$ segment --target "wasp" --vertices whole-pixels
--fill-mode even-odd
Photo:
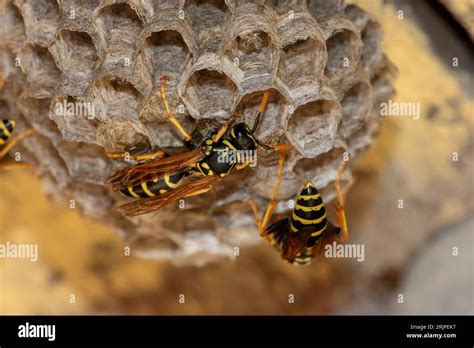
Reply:
[[[343,243],[347,241],[349,237],[347,221],[344,208],[346,195],[354,180],[350,181],[341,192],[340,181],[346,163],[344,159],[339,166],[335,183],[337,201],[334,205],[339,226],[334,226],[328,219],[325,204],[316,186],[309,179],[296,199],[291,215],[268,224],[273,210],[277,202],[272,198],[263,219],[259,218],[258,210],[254,202],[250,200],[248,202],[254,213],[261,235],[281,253],[282,258],[293,264],[302,266],[310,264],[316,256],[324,250],[324,246],[335,241]],[[278,181],[274,191],[278,190],[280,182]]]
[[[277,150],[283,153],[290,148],[290,145],[268,145],[263,143],[254,136],[269,99],[269,92],[265,91],[252,128],[244,122],[233,124],[237,114],[232,115],[221,127],[218,131],[205,138],[199,145],[194,144],[191,137],[174,116],[168,102],[166,94],[166,87],[167,77],[162,77],[160,92],[168,119],[182,135],[188,151],[171,156],[161,151],[152,154],[136,156],[129,156],[140,163],[129,166],[115,173],[107,179],[106,183],[111,184],[113,189],[137,200],[123,205],[118,208],[123,215],[134,216],[149,213],[181,199],[205,193],[211,190],[216,183],[236,169],[240,170],[246,167],[250,162],[241,159],[243,153],[255,152],[259,147],[269,150]],[[120,153],[106,153],[110,158],[118,158],[127,156]]]
[[[35,129],[30,129],[12,138],[12,134],[16,126],[16,122],[11,119],[0,119],[0,162],[1,162],[11,149],[18,143],[35,132]],[[6,170],[24,168],[31,168],[32,166],[26,163],[0,163],[0,171],[1,170]],[[0,91],[3,89],[4,81],[3,77],[4,76],[0,75]]]

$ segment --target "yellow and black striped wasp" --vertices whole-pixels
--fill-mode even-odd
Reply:
[[[239,123],[232,125],[237,115],[231,116],[218,130],[198,145],[193,144],[192,138],[185,130],[174,116],[169,105],[166,94],[166,87],[167,77],[162,77],[160,93],[165,107],[168,119],[182,135],[188,151],[170,156],[160,151],[152,154],[130,157],[135,160],[145,162],[129,166],[113,174],[105,183],[111,184],[114,190],[138,200],[122,205],[118,209],[123,215],[132,216],[149,213],[181,199],[201,194],[210,191],[214,185],[235,169],[239,170],[247,166],[249,162],[241,159],[241,153],[255,151],[260,147],[269,150],[278,150],[282,154],[291,146],[287,145],[265,145],[254,136],[269,99],[269,92],[265,91],[252,129],[245,123]],[[107,153],[110,157],[115,158],[125,157],[124,154]],[[280,161],[284,160],[284,156],[280,154]]]
[[[29,164],[25,163],[1,163],[1,162],[8,153],[17,143],[21,141],[35,132],[35,129],[30,129],[12,138],[12,134],[16,125],[15,121],[11,119],[0,119],[0,170],[7,170],[25,168],[33,168],[33,166]],[[0,73],[0,91],[3,89],[4,79]]]
[[[353,183],[352,179],[341,192],[340,181],[346,162],[342,161],[339,167],[335,183],[337,198],[337,203],[334,204],[339,227],[335,226],[328,220],[325,206],[322,197],[314,184],[308,180],[297,198],[291,215],[268,224],[276,201],[271,201],[262,220],[260,220],[256,205],[251,199],[248,202],[255,215],[261,236],[266,238],[281,254],[282,258],[293,264],[302,266],[311,263],[315,257],[324,250],[324,246],[335,241],[344,243],[349,239],[348,228],[344,207],[346,194]],[[279,181],[274,189],[278,191]]]

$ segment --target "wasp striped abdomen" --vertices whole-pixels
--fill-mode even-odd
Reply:
[[[327,224],[326,210],[321,196],[318,190],[310,180],[305,186],[298,197],[290,221],[290,228],[291,232],[296,233],[306,227],[311,227],[313,231],[309,240],[308,241],[308,247],[314,247],[321,234],[326,230]]]
[[[4,119],[0,121],[0,146],[4,145],[10,137],[13,130],[16,124],[13,120]]]
[[[321,238],[328,230],[329,222],[327,219],[325,206],[320,193],[312,182],[308,181],[298,196],[294,207],[291,216],[285,218],[277,221],[272,224],[265,229],[265,234],[269,242],[274,246],[282,253],[282,257],[291,263],[299,265],[306,265],[312,262],[315,255],[315,247],[318,245]]]
[[[119,191],[126,196],[136,198],[147,198],[156,196],[167,192],[177,187],[177,186],[186,173],[181,172],[171,175],[166,173],[163,177],[146,180],[143,180],[138,184],[124,188]]]

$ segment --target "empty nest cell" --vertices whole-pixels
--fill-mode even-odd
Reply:
[[[276,12],[280,15],[286,15],[292,12],[289,11],[297,12],[306,10],[306,0],[271,0],[270,2],[274,8]]]
[[[276,46],[272,41],[269,34],[264,31],[259,30],[255,31],[242,32],[234,38],[231,46],[226,53],[229,59],[244,72],[244,79],[251,77],[257,76],[261,79],[263,74],[271,74],[274,66],[274,60],[277,54],[276,50]]]
[[[66,30],[61,30],[56,41],[51,44],[50,49],[60,69],[65,73],[77,74],[79,78],[82,75],[88,76],[92,75],[93,70],[96,64],[97,56],[93,42],[90,36],[84,32],[78,32]]]
[[[342,119],[338,129],[338,132],[344,139],[348,137],[355,131],[361,127],[366,123],[372,109],[373,103],[373,96],[372,89],[368,82],[364,81],[361,81],[347,91],[344,96],[341,102],[342,110]]]
[[[185,88],[185,99],[187,102],[188,109],[192,116],[196,118],[227,118],[232,114],[238,95],[238,89],[235,83],[225,74],[214,70],[202,69],[193,73],[189,79]]]
[[[135,149],[145,152],[152,148],[146,133],[142,126],[135,121],[117,118],[100,124],[97,130],[97,141],[104,147],[105,151],[116,152],[123,152],[130,151],[131,154]]]
[[[167,75],[178,81],[192,56],[187,46],[180,33],[174,30],[165,30],[158,32],[153,32],[146,40],[141,54],[142,54],[146,65],[153,70],[151,72],[155,84],[159,83],[160,77]]]
[[[394,81],[398,73],[397,69],[394,65],[388,58],[384,56],[383,63],[382,67],[376,72],[370,81],[374,92],[374,105],[379,106],[381,102],[387,101],[394,93]]]
[[[54,94],[60,78],[60,71],[56,65],[51,53],[45,48],[34,44],[30,44],[24,47],[23,47],[19,54],[20,62],[20,66],[23,72],[27,74],[28,88],[28,92],[29,96],[41,98],[52,97]]]
[[[224,55],[232,65],[232,69],[239,75],[239,79],[243,89],[247,91],[253,91],[267,88],[272,85],[273,79],[273,74],[276,70],[279,53],[280,40],[275,15],[271,8],[260,4],[250,3],[239,4],[226,24],[225,32],[226,36],[225,40]]]
[[[337,127],[341,117],[341,109],[340,104],[334,100],[319,99],[308,103],[298,107],[289,117],[287,129],[287,136],[290,141],[303,156],[313,158],[322,153],[329,151],[333,146],[336,135]]]
[[[279,65],[278,74],[282,81],[292,90],[302,87],[306,87],[311,85],[318,84],[325,64],[325,48],[323,43],[313,38],[309,37],[297,41],[284,47],[281,52]]]
[[[383,56],[381,48],[381,44],[383,33],[382,28],[375,18],[357,6],[352,4],[346,7],[345,13],[350,20],[357,29],[359,33],[362,43],[360,65],[363,69],[364,73],[370,78],[372,78],[374,74],[383,64]]]
[[[318,22],[326,20],[329,18],[343,14],[345,6],[344,0],[308,0],[308,7],[311,13],[316,19]]]
[[[91,37],[86,32],[78,32],[66,30],[61,30],[58,35],[57,39],[53,42],[49,48],[57,64],[63,73],[63,80],[60,94],[65,95],[83,95],[88,87],[93,75],[97,60],[97,54]]]
[[[90,93],[95,111],[96,117],[102,121],[109,120],[113,118],[118,117],[133,119],[138,119],[139,92],[135,89],[131,83],[119,79],[113,76],[105,76],[93,84]]]
[[[361,32],[361,38],[363,43],[361,59],[362,64],[366,73],[371,77],[378,67],[382,62],[381,42],[383,33],[380,24],[374,21],[369,20]]]
[[[184,4],[184,0],[134,0],[140,4],[135,5],[135,7],[140,8],[144,13],[146,17],[146,21],[151,23],[156,20],[159,15],[164,12],[173,12],[177,15],[182,8]]]
[[[356,33],[350,30],[342,29],[332,34],[326,42],[328,54],[328,60],[325,71],[326,75],[330,78],[343,76],[347,72],[349,72],[354,69],[358,62],[360,55],[359,44],[359,40]]]
[[[9,2],[5,3],[1,5],[0,12],[0,21],[3,23],[0,27],[0,43],[8,45],[14,48],[20,47],[25,39],[25,28],[22,17],[19,10],[16,6],[14,6]]]
[[[70,11],[85,11],[87,14],[92,15],[94,11],[98,8],[101,2],[101,0],[61,0],[61,1],[60,5],[64,8]]]
[[[137,40],[142,30],[142,23],[137,15],[128,4],[122,3],[107,6],[101,9],[96,20],[96,28],[99,34],[101,41],[101,45],[100,49],[106,51],[109,59],[113,57],[117,59],[124,58],[131,58],[132,54],[136,47]]]
[[[70,96],[59,97],[59,96],[52,100],[49,114],[49,118],[56,123],[64,138],[69,141],[73,141],[96,142],[96,131],[98,123],[96,119],[96,112],[95,105],[86,100],[81,99]]]
[[[358,130],[353,133],[350,138],[347,139],[347,143],[349,148],[348,150],[351,156],[354,157],[367,148],[373,143],[373,140],[379,130],[381,121],[377,112],[372,112],[367,123]]]
[[[27,0],[23,2],[17,1],[15,2],[18,3],[24,19],[26,34],[30,41],[42,46],[47,46],[53,39],[61,21],[59,7],[56,0]]]
[[[185,18],[197,32],[199,47],[202,53],[207,52],[217,52],[221,44],[224,35],[223,30],[224,24],[226,20],[229,9],[223,0],[186,0],[184,7]]]
[[[358,6],[353,4],[350,4],[346,6],[345,10],[345,14],[350,21],[352,22],[359,32],[360,32],[367,23],[367,21],[371,20],[372,16],[360,8]]]
[[[59,3],[65,22],[67,28],[76,30],[89,32],[93,32],[93,26],[92,21],[96,10],[100,5],[100,0],[61,0]]]

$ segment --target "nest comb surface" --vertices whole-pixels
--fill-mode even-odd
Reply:
[[[264,205],[271,194],[276,175],[277,153],[260,154],[256,167],[236,172],[226,178],[210,193],[187,200],[183,209],[171,206],[154,213],[130,219],[117,214],[115,205],[125,201],[103,184],[107,177],[126,163],[106,158],[104,151],[120,152],[132,149],[184,151],[181,137],[168,122],[158,93],[162,76],[169,76],[167,95],[180,122],[197,138],[204,136],[237,111],[241,121],[253,123],[263,90],[270,90],[270,100],[256,136],[266,143],[292,143],[293,149],[287,154],[279,200],[294,198],[306,178],[312,179],[322,192],[326,202],[334,197],[333,183],[342,153],[346,151],[355,157],[371,144],[379,126],[378,104],[392,95],[394,68],[381,51],[382,28],[376,19],[354,5],[346,5],[343,0],[287,1],[244,1],[86,0],[2,0],[0,10],[0,65],[6,84],[1,96],[1,113],[17,119],[20,131],[33,126],[38,132],[20,145],[25,157],[37,166],[48,193],[75,201],[85,214],[100,218],[115,227],[128,241],[135,255],[168,259],[181,263],[201,264],[223,257],[233,258],[235,248],[260,242],[253,217],[245,201],[249,196]],[[279,209],[284,210],[286,205],[283,200]],[[93,106],[92,111],[80,106]]]

